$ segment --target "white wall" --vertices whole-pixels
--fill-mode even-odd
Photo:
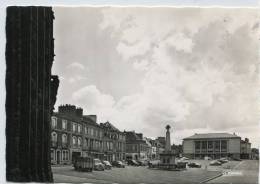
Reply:
[[[228,152],[231,153],[240,153],[240,143],[241,139],[239,138],[235,139],[229,139],[228,142]]]
[[[190,153],[194,153],[195,152],[194,149],[194,141],[192,140],[183,140],[183,153],[187,153],[185,154]]]

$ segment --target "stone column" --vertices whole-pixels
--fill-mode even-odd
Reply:
[[[6,178],[8,181],[21,182],[53,182],[50,160],[50,120],[54,104],[55,104],[57,91],[59,83],[58,76],[51,76],[51,70],[54,54],[53,31],[53,12],[51,7],[8,7],[6,21],[6,114]]]
[[[169,131],[171,127],[169,126],[171,125],[167,125],[166,128],[167,132],[166,130],[166,142],[165,151],[171,151],[171,146],[170,135],[170,131]]]

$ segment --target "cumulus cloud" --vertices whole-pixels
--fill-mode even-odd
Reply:
[[[87,114],[97,114],[99,119],[100,120],[105,121],[109,114],[113,111],[113,107],[115,103],[114,99],[111,95],[105,94],[101,92],[93,85],[89,85],[82,88],[76,91],[72,94],[72,99],[74,103],[79,105],[79,106],[84,108],[84,113]]]
[[[67,66],[68,69],[72,69],[83,70],[85,69],[85,66],[83,64],[76,62],[74,62],[68,65]]]
[[[245,9],[230,10],[222,9],[164,9],[163,13],[155,9],[123,9],[108,8],[103,11],[104,19],[100,26],[103,29],[113,29],[112,34],[121,35],[116,49],[124,61],[132,63],[135,69],[143,71],[145,76],[142,80],[143,93],[133,96],[133,100],[121,99],[117,104],[124,104],[123,112],[130,112],[136,118],[128,118],[127,113],[122,118],[131,120],[133,124],[138,125],[142,124],[142,129],[156,134],[158,127],[168,122],[172,123],[174,128],[179,130],[192,129],[219,131],[242,127],[258,125],[258,97],[259,87],[257,71],[258,67],[258,58],[259,42],[257,38],[259,34],[258,29],[253,29],[259,22],[259,16],[255,10]],[[126,99],[132,99],[131,95]],[[126,25],[121,28],[121,24]]]
[[[94,36],[87,34],[90,38],[95,37],[95,46],[101,46],[94,49],[92,44],[78,53],[82,53],[86,50],[91,50],[82,59],[89,58],[92,74],[98,76],[93,85],[89,84],[77,88],[73,93],[71,102],[83,107],[87,114],[97,114],[99,122],[109,120],[120,129],[133,130],[143,132],[145,136],[152,137],[162,136],[165,132],[164,128],[166,124],[171,124],[174,132],[173,140],[179,143],[185,137],[195,133],[216,132],[235,132],[244,137],[248,137],[256,143],[259,138],[258,131],[258,124],[259,110],[258,106],[259,86],[258,76],[259,70],[258,54],[259,46],[259,15],[257,9],[225,9],[217,8],[211,9],[191,8],[98,8],[98,17],[92,19],[91,24],[95,25]],[[118,96],[109,92],[111,84],[119,92],[122,86],[132,92],[126,95]],[[125,76],[126,70],[122,70],[125,66],[133,77],[125,78],[125,82],[119,84],[114,81]],[[85,70],[80,64],[71,63],[68,67],[80,70]],[[120,67],[123,72],[112,75],[112,69]],[[132,90],[137,82],[141,89],[137,90]],[[79,31],[91,29],[86,26]],[[71,77],[72,83],[76,81],[75,77]],[[109,78],[109,83],[101,83]],[[97,59],[105,54],[106,58]],[[133,78],[137,81],[134,82],[128,78]],[[103,52],[110,48],[109,53]],[[101,65],[104,69],[98,70]],[[140,72],[141,76],[136,77]],[[77,29],[72,29],[77,33]],[[101,44],[105,43],[106,47]]]

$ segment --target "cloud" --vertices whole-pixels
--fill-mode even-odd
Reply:
[[[76,62],[74,62],[70,64],[66,67],[69,69],[83,70],[85,69],[85,66],[83,64]]]
[[[135,130],[149,137],[163,136],[165,132],[164,128],[167,123],[172,124],[173,140],[180,143],[181,139],[194,133],[213,132],[238,132],[256,142],[260,135],[255,130],[258,125],[259,110],[258,106],[259,86],[258,74],[259,70],[258,54],[259,46],[259,15],[256,9],[188,8],[102,8],[82,10],[73,12],[76,18],[71,15],[62,21],[67,25],[69,17],[72,23],[78,20],[79,29],[73,26],[68,34],[73,36],[70,41],[63,38],[58,49],[66,61],[87,61],[83,64],[89,69],[88,78],[96,80],[85,81],[78,78],[81,82],[77,84],[76,75],[83,76],[78,72],[86,72],[80,65],[72,66],[74,74],[69,73],[65,77],[75,84],[73,89],[69,86],[64,99],[71,99],[71,103],[82,107],[86,110],[85,114],[97,114],[99,122],[109,120],[120,129]],[[91,12],[86,20],[84,25],[80,22],[83,12]],[[76,41],[85,49],[71,48],[71,42]],[[59,27],[60,33],[64,33],[64,27]],[[70,53],[69,60],[66,54]]]
[[[229,10],[223,9],[169,9],[165,8],[162,14],[159,9],[122,9],[107,8],[103,11],[104,17],[100,28],[113,30],[111,34],[118,34],[118,40],[117,51],[125,62],[131,63],[135,69],[144,72],[144,77],[141,81],[143,92],[120,100],[117,104],[119,110],[122,104],[121,113],[125,115],[117,119],[135,125],[143,131],[149,132],[153,136],[158,132],[158,128],[168,122],[172,123],[174,128],[179,130],[192,129],[218,131],[228,130],[235,127],[240,130],[244,127],[258,125],[259,110],[258,105],[258,99],[259,85],[257,72],[259,67],[257,50],[259,50],[258,29],[253,29],[258,23],[259,15],[253,9],[233,9]],[[127,25],[122,28],[121,24]]]
[[[93,114],[97,114],[102,120],[102,117],[107,116],[111,111],[112,108],[113,110],[113,106],[115,103],[114,98],[110,95],[101,93],[94,85],[90,85],[79,89],[72,94],[72,99],[74,103],[79,105],[79,106],[84,108],[84,113]]]
[[[80,75],[76,75],[74,76],[69,78],[68,82],[71,83],[75,83],[86,79],[88,78]]]

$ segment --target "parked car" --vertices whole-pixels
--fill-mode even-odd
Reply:
[[[189,167],[194,168],[201,168],[201,164],[194,162],[192,162],[188,164]]]
[[[112,164],[112,166],[120,168],[125,168],[125,164],[121,161],[113,161]]]
[[[127,160],[127,164],[133,166],[139,166],[139,163],[135,160]]]
[[[101,159],[94,159],[94,170],[100,171],[104,171],[105,169],[105,165],[99,160]]]
[[[181,157],[180,160],[189,160],[189,158],[185,157]]]
[[[218,161],[222,163],[227,163],[229,161],[225,158],[220,158]]]
[[[181,159],[177,160],[177,163],[184,163],[188,164],[189,162],[187,159],[182,157]]]
[[[217,160],[214,160],[210,162],[210,165],[215,166],[219,166],[223,164]]]
[[[104,164],[105,168],[105,169],[110,170],[112,169],[112,166],[110,162],[108,161],[103,161],[102,163]]]
[[[148,162],[144,160],[137,160],[138,164],[141,166],[147,166],[148,164]]]

